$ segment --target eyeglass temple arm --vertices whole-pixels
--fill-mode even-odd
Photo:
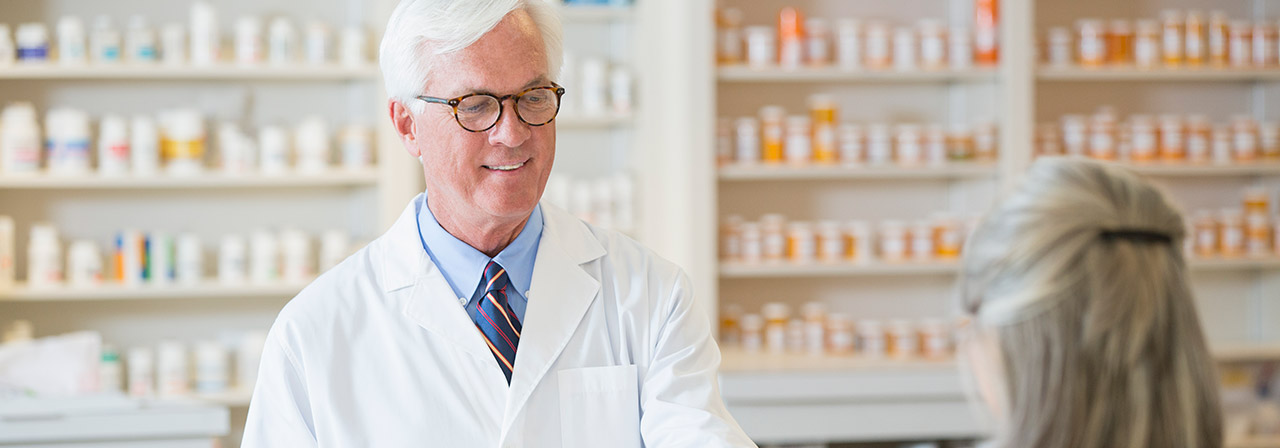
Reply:
[[[446,105],[450,104],[450,100],[441,98],[426,96],[419,96],[415,98],[431,103],[446,104]]]

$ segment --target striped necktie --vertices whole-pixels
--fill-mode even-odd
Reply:
[[[510,383],[522,326],[509,304],[506,291],[510,284],[506,270],[491,260],[487,265],[478,288],[485,292],[477,306],[470,310],[470,314],[507,379]]]

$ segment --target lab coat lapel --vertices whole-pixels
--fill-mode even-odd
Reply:
[[[511,382],[502,436],[505,441],[515,419],[526,405],[532,391],[541,381],[570,340],[587,310],[598,295],[600,282],[583,269],[582,265],[603,256],[606,252],[585,224],[556,207],[543,204],[544,228],[536,257],[523,328]]]
[[[421,193],[406,209],[389,230],[380,239],[383,279],[387,294],[409,294],[403,303],[402,313],[413,322],[468,353],[488,359],[492,356],[482,340],[477,334],[477,330],[440,270],[422,248],[417,222],[418,213],[423,203]]]

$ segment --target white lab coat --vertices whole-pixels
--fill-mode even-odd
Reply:
[[[518,447],[537,448],[618,447],[755,447],[724,408],[715,376],[721,357],[713,340],[709,318],[693,302],[689,280],[679,268],[615,232],[593,228],[557,208],[543,204],[545,226],[537,253],[522,333],[510,386],[463,306],[421,245],[416,221],[425,196],[419,194],[388,232],[319,278],[284,307],[270,331],[248,415],[243,447]]]

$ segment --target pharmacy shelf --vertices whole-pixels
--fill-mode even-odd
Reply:
[[[1193,269],[1199,271],[1228,271],[1271,270],[1280,269],[1280,257],[1250,258],[1245,257],[1243,258],[1198,258],[1189,260],[1189,266]]]
[[[1280,361],[1280,342],[1265,343],[1259,342],[1257,343],[1240,343],[1222,344],[1214,345],[1211,350],[1215,359],[1221,362]]]
[[[250,390],[232,389],[224,392],[216,393],[196,393],[191,396],[192,399],[203,402],[234,408],[244,408],[248,406],[253,392]]]
[[[722,349],[720,379],[722,395],[727,407],[751,438],[759,443],[795,443],[799,441],[825,440],[846,442],[865,441],[974,438],[984,434],[982,426],[976,421],[955,364],[950,361],[909,361],[869,360],[856,357],[810,356],[799,354],[748,353],[735,346]]]
[[[20,64],[0,69],[0,79],[15,80],[223,80],[232,81],[255,80],[290,81],[320,81],[375,80],[381,76],[377,66],[348,67],[335,65],[301,66],[242,66],[227,64],[207,66],[172,66],[160,64],[148,65],[127,64],[111,65],[84,65],[68,66],[55,63],[41,64]]]
[[[1269,438],[1252,438],[1237,440],[1228,440],[1224,446],[1227,448],[1280,448],[1280,437],[1273,437]]]
[[[578,115],[564,116],[556,118],[555,122],[558,130],[578,130],[601,129],[607,129],[633,125],[634,119],[631,115],[609,113],[604,114],[590,116]]]
[[[200,299],[273,298],[288,298],[296,295],[310,282],[290,283],[225,285],[212,279],[196,285],[182,285],[164,286],[148,285],[133,287],[128,287],[118,284],[105,284],[96,286],[78,287],[66,286],[36,287],[20,284],[9,290],[0,290],[0,302],[49,302],[94,301],[159,300]]]
[[[1037,70],[1037,79],[1044,81],[1189,81],[1193,82],[1204,81],[1251,81],[1280,80],[1280,69],[1242,69],[1220,68],[1181,68],[1177,69],[1159,68],[1146,69],[1133,67],[1104,67],[1094,68],[1072,67],[1042,67]]]
[[[1186,163],[1160,163],[1142,164],[1130,163],[1121,165],[1139,174],[1154,177],[1217,177],[1242,176],[1280,175],[1280,163],[1274,162],[1258,162],[1247,164],[1228,164],[1224,165],[1210,164],[1199,165]]]
[[[996,165],[987,163],[951,163],[953,164],[912,167],[894,165],[888,166],[811,165],[803,166],[752,164],[733,164],[720,167],[718,177],[722,181],[822,180],[887,180],[892,179],[903,180],[936,179],[979,178],[995,177]]]
[[[629,6],[611,6],[605,5],[601,6],[585,5],[563,5],[560,9],[562,18],[567,22],[600,22],[623,21],[630,20],[634,14],[633,8]]]
[[[43,174],[35,175],[0,175],[0,189],[57,190],[96,189],[216,189],[251,188],[330,187],[352,187],[377,185],[378,175],[373,169],[353,170],[334,169],[326,172],[311,174],[290,174],[272,175],[256,174],[234,175],[218,173],[208,173],[189,176],[158,175],[154,176],[106,176],[97,174],[69,176]]]
[[[721,278],[775,278],[798,277],[849,277],[872,276],[926,276],[953,275],[959,272],[960,266],[958,262],[937,261],[917,262],[912,260],[898,263],[879,262],[803,263],[779,262],[747,263],[737,262],[721,262],[719,271]],[[1229,271],[1280,270],[1280,257],[1262,258],[1200,259],[1190,259],[1189,264],[1191,269],[1204,272]]]
[[[725,278],[768,278],[791,277],[835,277],[858,276],[907,276],[930,275],[951,275],[958,272],[960,265],[956,262],[916,262],[909,261],[898,263],[874,262],[852,263],[810,263],[770,262],[755,264],[736,262],[723,262],[720,266],[720,277]]]
[[[954,372],[957,367],[953,358],[930,360],[917,358],[911,359],[870,358],[858,356],[811,355],[802,353],[749,352],[738,347],[724,347],[722,351],[722,360],[720,370],[721,374],[773,372],[777,373],[813,371],[913,371]]]
[[[996,81],[998,72],[993,68],[978,68],[959,70],[918,71],[870,70],[847,70],[836,68],[813,68],[785,69],[776,67],[764,68],[754,68],[746,66],[726,66],[718,68],[718,79],[722,82],[824,82],[857,83],[927,83],[969,81]]]

